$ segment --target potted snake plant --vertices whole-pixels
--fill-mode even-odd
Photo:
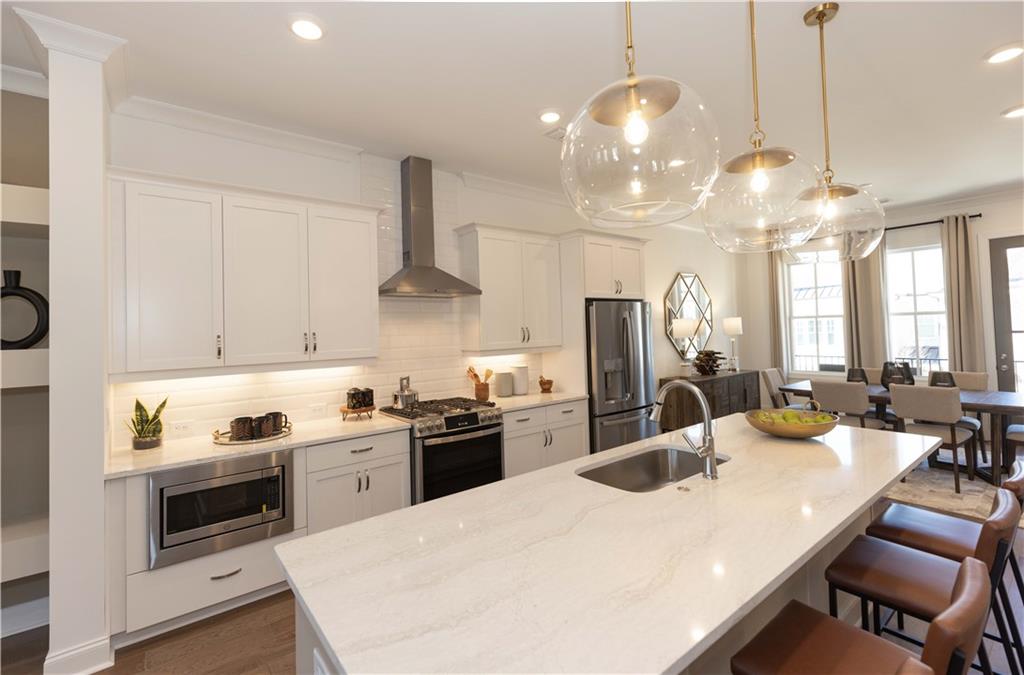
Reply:
[[[133,434],[132,443],[134,450],[148,450],[158,447],[162,441],[162,422],[160,418],[168,400],[166,397],[151,414],[143,404],[136,398],[133,416],[125,422]]]

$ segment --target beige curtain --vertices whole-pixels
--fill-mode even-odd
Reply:
[[[873,252],[864,259],[843,263],[843,291],[845,322],[844,321],[847,367],[881,367],[887,356],[887,329],[884,284],[884,266],[885,236]]]
[[[770,252],[768,269],[770,326],[769,335],[771,366],[780,370],[785,378],[788,370],[784,353],[783,330],[784,314],[782,296],[783,289],[782,276],[784,274],[783,253],[779,252]]]
[[[949,343],[949,366],[951,370],[981,371],[985,369],[979,293],[971,270],[968,230],[969,217],[965,214],[946,216],[940,226],[946,281],[947,309],[947,327]]]

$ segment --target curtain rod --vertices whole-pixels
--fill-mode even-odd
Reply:
[[[934,220],[892,227],[885,227],[886,232],[921,226],[938,224],[942,224],[945,220],[940,219]],[[968,219],[981,218],[983,213],[980,213],[968,215]]]

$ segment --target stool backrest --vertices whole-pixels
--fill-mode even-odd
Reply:
[[[881,380],[882,368],[877,368],[865,367],[863,369],[866,375],[868,384],[881,384]]]
[[[828,380],[811,380],[812,396],[820,405],[823,410],[862,416],[870,407],[866,384],[862,382],[847,382]]]
[[[762,378],[768,391],[773,405],[778,408],[784,408],[787,404],[783,393],[778,389],[786,383],[779,368],[769,368],[761,371]]]
[[[1001,573],[1006,561],[998,559],[1001,551],[1004,557],[1011,553],[1021,516],[1021,506],[1015,494],[1009,490],[1000,487],[996,493],[990,515],[984,522],[973,556],[985,563],[990,569]],[[1004,542],[1004,546],[1000,547],[999,542]]]
[[[1012,492],[1017,497],[1018,503],[1024,505],[1024,460],[1017,459],[1011,468],[1009,477],[1005,479],[1002,487]]]
[[[890,384],[890,392],[893,409],[896,415],[903,419],[914,419],[931,422],[953,424],[958,423],[963,415],[960,399],[960,389],[956,387],[921,387],[903,384]]]
[[[991,584],[985,564],[976,559],[968,557],[961,564],[952,594],[950,606],[936,617],[930,624],[925,640],[921,660],[933,669],[936,674],[962,675],[967,672],[977,653],[988,615],[991,592]]]
[[[989,376],[987,372],[967,371],[950,371],[953,377],[957,386],[964,390],[979,391],[984,391],[989,389]]]
[[[954,387],[958,386],[958,383],[953,374],[948,371],[931,371],[929,374],[928,386]]]
[[[866,384],[868,383],[867,375],[864,368],[856,367],[850,367],[847,372],[847,382],[862,382]]]

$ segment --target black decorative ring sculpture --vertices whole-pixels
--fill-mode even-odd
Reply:
[[[40,342],[46,335],[48,331],[48,303],[45,297],[38,292],[20,285],[20,270],[3,270],[3,285],[0,298],[17,297],[27,301],[34,309],[36,313],[36,323],[32,331],[25,337],[15,340],[6,340],[0,339],[0,346],[3,350],[12,349],[27,349]]]

